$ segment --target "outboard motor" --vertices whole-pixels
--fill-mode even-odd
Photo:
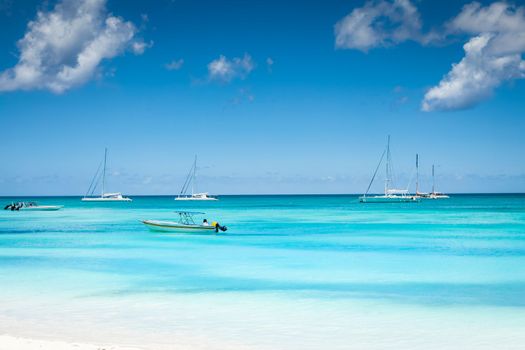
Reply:
[[[222,226],[218,223],[216,223],[215,226],[216,233],[220,231],[219,230],[223,232],[227,231],[227,227],[226,226]]]

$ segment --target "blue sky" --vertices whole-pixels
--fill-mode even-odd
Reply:
[[[109,190],[133,194],[177,194],[195,154],[199,154],[199,188],[214,193],[359,193],[365,190],[390,133],[394,160],[400,185],[407,184],[413,171],[415,152],[420,154],[423,186],[428,189],[431,163],[437,164],[439,190],[451,192],[525,192],[525,115],[522,53],[525,49],[515,38],[525,33],[525,16],[520,4],[485,2],[476,7],[469,1],[288,1],[145,1],[89,0],[74,2],[0,0],[0,47],[0,135],[3,145],[0,155],[0,195],[73,195],[85,192],[107,145],[109,149]],[[93,22],[85,21],[77,8],[82,2],[94,7]],[[15,70],[29,67],[28,62],[38,62],[38,75],[15,75]],[[67,24],[77,29],[75,38],[59,32]],[[510,41],[518,43],[511,53],[498,48]],[[107,18],[113,19],[111,37],[108,32]],[[37,38],[19,41],[29,34]],[[49,21],[60,14],[57,24]],[[55,28],[46,34],[42,28]],[[468,51],[463,45],[473,43]]]

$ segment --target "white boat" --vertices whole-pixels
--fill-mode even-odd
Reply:
[[[416,191],[415,196],[419,198],[429,198],[429,193],[419,191],[419,156],[420,155],[416,154]]]
[[[40,205],[36,202],[19,202],[17,203],[12,203],[4,207],[5,210],[20,211],[55,211],[60,209],[64,207],[61,205]]]
[[[193,233],[217,233],[220,231],[225,231],[228,229],[224,226],[221,226],[219,223],[215,222],[208,224],[207,220],[203,220],[203,224],[196,224],[194,217],[196,215],[202,215],[205,213],[198,212],[179,211],[175,212],[179,215],[179,221],[146,220],[141,221],[152,231],[170,232]]]
[[[388,194],[383,195],[379,195],[367,196],[364,195],[360,197],[360,203],[393,203],[414,202],[418,202],[419,198],[415,196],[408,195]]]
[[[384,150],[368,187],[364,195],[358,198],[361,203],[391,203],[414,202],[418,202],[419,198],[416,196],[410,195],[408,189],[402,189],[390,188],[393,185],[390,146],[390,136],[388,136],[387,145],[386,149]],[[384,195],[368,195],[370,189],[385,156],[386,154],[386,171],[384,191]]]
[[[207,192],[201,192],[199,193],[195,192],[196,184],[197,159],[197,156],[195,156],[194,162],[190,170],[183,186],[179,195],[174,200],[195,201],[215,201],[219,199],[209,196]],[[188,193],[191,185],[191,194]]]
[[[445,199],[450,198],[448,195],[435,191],[435,176],[434,165],[432,165],[432,191],[427,198],[434,199]]]
[[[82,198],[82,201],[95,202],[99,202],[101,201],[106,202],[110,202],[114,201],[119,202],[125,201],[126,202],[132,201],[132,199],[127,197],[123,197],[121,193],[104,193],[99,197],[86,197]]]
[[[85,196],[80,200],[87,202],[129,202],[133,199],[126,197],[122,196],[121,192],[109,193],[105,193],[106,177],[107,153],[107,148],[105,148],[105,152],[104,156],[102,173],[100,173],[101,164],[98,168]],[[101,192],[101,196],[94,196],[94,192],[100,182],[102,183]]]
[[[418,154],[416,154],[416,196],[420,198],[427,199],[445,199],[450,198],[448,195],[438,192],[435,191],[435,176],[434,165],[432,165],[432,192],[428,193],[419,191],[419,161]]]

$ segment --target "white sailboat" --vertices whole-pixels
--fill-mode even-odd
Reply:
[[[107,157],[107,148],[105,148],[105,152],[104,157],[102,174],[100,174],[100,164],[99,166],[85,196],[80,200],[90,202],[129,202],[133,199],[126,197],[122,196],[121,192],[109,193],[105,192],[106,173]],[[100,181],[102,184],[101,196],[94,196],[94,192]]]
[[[419,189],[419,156],[420,155],[416,154],[416,191],[415,195],[420,198],[429,198],[430,194],[425,192],[420,192]]]
[[[215,201],[219,199],[209,196],[207,192],[201,192],[199,193],[195,192],[196,184],[197,159],[197,156],[195,156],[194,162],[189,172],[185,182],[183,186],[179,195],[174,200],[181,200],[204,201]],[[191,194],[187,193],[191,185]]]
[[[361,203],[389,203],[412,202],[416,202],[420,200],[417,196],[413,196],[408,193],[408,189],[402,189],[390,188],[393,186],[392,173],[390,146],[390,137],[388,135],[387,146],[382,155],[365,194],[359,198]],[[385,156],[386,154],[386,171],[384,191],[384,195],[368,195],[370,189]]]
[[[448,195],[435,191],[435,174],[434,165],[432,165],[432,191],[428,196],[427,198],[434,199],[445,199],[450,198]]]

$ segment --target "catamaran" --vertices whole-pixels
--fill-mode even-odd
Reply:
[[[105,148],[102,173],[100,173],[100,168],[102,164],[98,168],[85,196],[81,199],[82,201],[97,202],[129,202],[133,199],[126,197],[122,196],[121,192],[109,193],[105,193],[106,177],[107,153],[107,148]],[[101,196],[94,196],[94,192],[96,188],[101,181],[102,183]]]
[[[364,195],[359,198],[361,203],[389,203],[412,202],[416,202],[420,200],[417,196],[410,195],[408,189],[401,189],[391,188],[393,185],[392,175],[393,171],[391,163],[390,140],[390,136],[388,136],[387,145],[386,149],[384,150],[368,187]],[[384,190],[384,195],[368,195],[370,189],[372,185],[385,156],[386,154],[386,172]]]
[[[450,198],[448,195],[435,191],[435,174],[434,165],[432,165],[432,191],[428,196],[427,198],[434,199],[445,199]]]
[[[194,162],[190,170],[179,195],[174,200],[189,200],[210,201],[214,201],[219,199],[209,196],[207,192],[195,193],[196,183],[197,160],[197,156],[195,156]],[[190,188],[191,185],[191,194],[187,193]]]

